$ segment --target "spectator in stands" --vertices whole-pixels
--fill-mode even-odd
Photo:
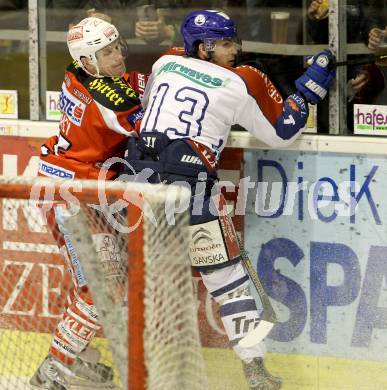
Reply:
[[[377,55],[387,55],[387,1],[385,0],[373,0],[371,9],[373,13],[378,15],[379,25],[371,29],[369,33],[368,48]],[[384,84],[381,80],[381,85],[385,86],[387,77],[387,59],[382,59],[381,61],[377,61],[376,63],[382,74],[384,78]],[[387,104],[387,90],[385,87],[377,97],[374,104]],[[369,90],[369,93],[373,93],[375,91]]]
[[[63,30],[67,31],[70,26],[76,24],[85,17],[93,16],[103,18],[107,21],[115,24],[123,36],[128,37],[132,35],[134,23],[134,17],[131,11],[131,2],[127,0],[47,0],[47,30]]]
[[[247,17],[251,40],[263,42],[271,42],[271,11],[285,11],[290,13],[289,28],[289,43],[296,44],[301,44],[302,42],[299,28],[302,15],[302,8],[303,4],[302,0],[245,0],[245,5],[247,12]]]
[[[135,36],[142,39],[148,43],[157,44],[166,40],[167,40],[173,44],[177,38],[176,29],[177,17],[176,13],[177,9],[176,7],[181,8],[181,4],[176,4],[180,2],[166,1],[165,2],[159,1],[136,1],[136,11]]]
[[[137,0],[134,4],[137,9],[137,16],[135,26],[135,36],[143,39],[147,42],[153,44],[157,44],[166,40],[173,45],[182,43],[179,31],[181,21],[188,9],[205,7],[210,8],[217,8],[227,1],[221,0],[198,0],[194,1],[186,0]],[[146,16],[144,13],[145,8],[148,10]]]
[[[347,66],[348,82],[347,129],[352,132],[353,124],[353,103],[372,104],[384,87],[384,78],[375,63],[362,66]],[[346,5],[347,25],[347,43],[359,43],[363,42],[366,46],[374,46],[374,39],[373,28],[380,25],[380,19],[375,7],[375,0],[371,5],[371,1],[366,8],[366,2],[358,0],[349,0]],[[309,4],[307,11],[307,35],[309,43],[319,44],[328,43],[328,13],[322,17],[319,14],[319,9],[323,0],[312,0]],[[320,103],[318,107],[318,117],[319,129],[323,131],[328,131],[328,106],[326,101]],[[350,56],[350,59],[359,59],[363,56]]]
[[[245,0],[244,6],[247,16],[248,23],[243,24],[249,28],[244,30],[242,37],[243,39],[261,42],[272,42],[271,13],[274,11],[289,12],[288,33],[288,39],[286,43],[291,44],[302,44],[301,25],[302,27],[302,0]],[[288,95],[293,91],[293,79],[298,77],[302,74],[303,60],[302,56],[290,56],[286,55],[254,52],[244,52],[240,58],[240,64],[248,64],[257,68],[269,75],[271,80],[284,97]],[[288,73],[289,68],[298,70],[291,74]]]

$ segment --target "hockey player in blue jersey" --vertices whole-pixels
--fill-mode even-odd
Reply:
[[[225,145],[232,125],[239,124],[260,140],[273,147],[287,146],[297,138],[306,122],[308,114],[308,102],[315,103],[324,98],[334,78],[334,71],[329,69],[334,57],[330,51],[325,51],[315,56],[313,65],[295,83],[294,93],[284,99],[265,74],[254,68],[246,66],[234,67],[240,46],[234,22],[224,13],[213,10],[203,10],[190,12],[182,22],[181,31],[184,41],[184,50],[172,49],[155,63],[142,102],[146,110],[138,138],[131,138],[128,143],[126,174],[140,173],[144,169],[152,169],[153,174],[148,181],[168,183],[187,182],[192,190],[190,234],[193,238],[189,250],[192,266],[199,272],[208,291],[220,306],[220,314],[230,344],[242,362],[247,382],[251,390],[278,390],[283,380],[268,373],[263,363],[265,347],[261,340],[251,347],[242,347],[238,342],[253,331],[255,324],[259,323],[259,314],[249,286],[249,278],[241,262],[237,238],[230,217],[219,212],[224,201],[216,189],[218,158]],[[213,245],[196,238],[199,232],[204,232]]]

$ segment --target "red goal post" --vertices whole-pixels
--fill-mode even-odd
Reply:
[[[207,384],[199,337],[196,301],[194,296],[188,252],[188,208],[190,192],[182,187],[119,182],[106,182],[86,180],[65,180],[46,178],[0,177],[0,214],[2,225],[0,256],[0,308],[1,312],[0,331],[0,345],[8,344],[9,348],[0,348],[0,389],[24,389],[49,348],[51,333],[59,319],[71,281],[68,276],[46,218],[48,211],[59,204],[66,204],[65,226],[71,236],[94,300],[103,329],[96,342],[106,362],[114,366],[116,375],[115,388],[135,390],[205,389]],[[108,237],[109,246],[96,237],[101,235]]]

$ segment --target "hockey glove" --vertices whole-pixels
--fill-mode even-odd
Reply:
[[[298,90],[306,97],[307,101],[313,104],[316,104],[324,98],[332,84],[336,74],[336,72],[333,66],[336,58],[330,50],[325,50],[313,56],[309,62],[313,62],[312,63],[303,75],[296,80],[295,84]]]

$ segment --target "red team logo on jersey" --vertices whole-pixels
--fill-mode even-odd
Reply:
[[[74,116],[79,119],[81,119],[83,115],[83,111],[84,111],[82,107],[81,106],[81,105],[74,107]]]
[[[87,104],[90,104],[92,101],[92,99],[84,94],[84,93],[80,91],[76,88],[73,88],[72,91],[73,94]],[[67,87],[68,86],[67,83],[66,83]]]
[[[295,111],[298,112],[300,112],[300,109],[298,105],[294,100],[290,99],[288,99],[288,103],[291,108]]]
[[[81,124],[85,109],[85,104],[78,99],[73,95],[71,94],[63,83],[59,99],[59,108],[63,114],[64,114],[68,117],[69,121],[78,126],[82,125]]]

